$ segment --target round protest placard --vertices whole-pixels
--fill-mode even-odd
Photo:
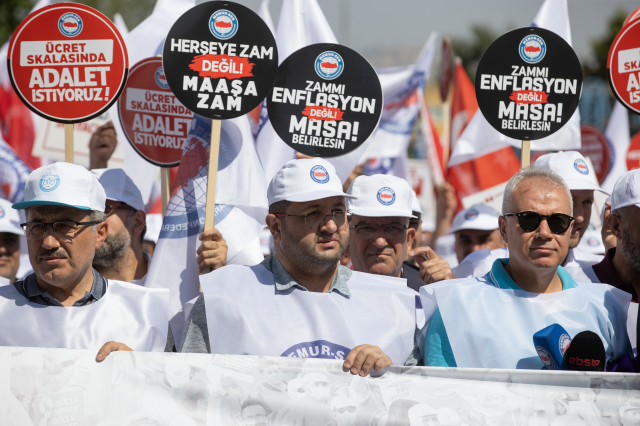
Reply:
[[[606,177],[611,167],[612,158],[610,145],[606,137],[599,129],[594,126],[586,124],[581,124],[581,136],[582,146],[578,151],[585,157],[589,158],[593,166],[593,168],[599,183],[602,183]]]
[[[86,121],[102,114],[116,101],[125,84],[128,70],[128,56],[123,39],[113,23],[101,13],[87,6],[74,3],[60,3],[37,10],[25,18],[15,31],[10,43],[8,53],[8,70],[14,89],[24,104],[37,114],[51,121],[70,124]]]
[[[557,34],[541,28],[528,27],[513,30],[499,37],[484,53],[477,68],[475,84],[477,101],[482,114],[491,125],[502,134],[518,140],[536,140],[553,134],[565,125],[572,116],[578,106],[583,81],[581,65],[575,53],[569,44]]]
[[[118,102],[118,111],[121,124],[127,138],[133,147],[145,160],[162,167],[173,167],[179,164],[193,114],[190,110],[180,103],[170,89],[165,76],[161,57],[152,57],[140,61],[131,68],[125,88]]]
[[[635,134],[630,142],[630,144],[626,156],[626,160],[627,170],[632,170],[640,168],[640,132]]]
[[[636,114],[640,114],[640,20],[635,19],[624,26],[613,42],[609,53],[607,65],[610,83],[613,92],[620,102]]]
[[[236,3],[216,1],[203,3],[188,10],[174,23],[167,36],[163,50],[163,65],[168,84],[179,101],[193,112],[210,119],[231,119],[248,113],[261,103],[271,88],[277,72],[278,56],[275,40],[269,28],[258,15],[246,7]]]
[[[267,97],[267,107],[270,121],[274,129],[283,141],[297,151],[309,156],[322,157],[334,157],[349,153],[363,144],[376,128],[382,112],[383,96],[381,86],[376,72],[365,58],[353,50],[342,45],[321,43],[305,47],[291,54],[281,65],[272,90]]]

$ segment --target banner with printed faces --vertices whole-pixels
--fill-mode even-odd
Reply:
[[[305,155],[316,157],[334,157],[344,155],[356,149],[366,141],[376,128],[382,112],[383,97],[381,85],[376,72],[366,59],[352,49],[337,44],[319,43],[302,48],[292,54],[280,64],[274,86],[267,98],[267,109],[272,126],[281,139],[292,148]]]
[[[13,87],[20,98],[32,111],[48,120],[64,123],[74,123],[86,121],[102,114],[116,101],[125,84],[128,70],[128,54],[122,37],[113,23],[97,10],[75,3],[60,3],[37,10],[26,17],[17,28],[9,44],[8,63],[9,73]]]
[[[519,140],[536,140],[550,135],[561,129],[569,120],[578,106],[582,87],[582,70],[579,60],[570,45],[561,37],[551,31],[542,28],[528,27],[513,30],[503,35],[493,42],[483,55],[477,69],[475,85],[477,101],[482,114],[493,127],[505,136]]]
[[[131,68],[127,83],[118,103],[118,113],[122,128],[128,140],[137,153],[152,164],[163,167],[173,167],[179,164],[193,115],[191,111],[183,105],[170,90],[162,65],[162,59],[158,57],[152,57],[140,61]]]
[[[625,25],[615,39],[610,48],[607,65],[610,83],[613,92],[619,101],[634,113],[640,114],[640,20],[629,19],[635,14],[633,14],[625,21]]]
[[[265,22],[255,13],[246,7],[232,2],[206,2],[190,9],[177,20],[168,33],[163,47],[163,65],[167,82],[178,100],[193,112],[204,117],[214,119],[231,119],[248,113],[260,104],[271,88],[277,72],[278,56],[275,39]]]

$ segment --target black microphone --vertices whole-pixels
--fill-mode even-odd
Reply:
[[[591,331],[584,331],[579,333],[573,338],[569,347],[566,352],[567,370],[574,371],[605,371],[606,355],[604,346],[600,337],[595,333]]]

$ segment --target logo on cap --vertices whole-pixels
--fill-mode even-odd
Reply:
[[[227,10],[218,10],[210,17],[209,24],[209,28],[211,32],[216,38],[224,40],[229,39],[235,35],[238,29],[238,21],[235,15],[231,12]]]
[[[580,173],[586,176],[589,172],[589,170],[586,163],[583,159],[579,158],[575,160],[574,164],[574,168]]]
[[[40,189],[45,192],[50,192],[54,190],[59,186],[60,180],[59,176],[55,174],[49,173],[42,176],[40,180],[39,185]]]
[[[315,68],[317,75],[326,80],[332,80],[338,77],[342,72],[344,68],[344,63],[342,57],[338,53],[331,51],[320,53],[315,62]]]
[[[474,220],[479,216],[479,212],[478,211],[474,209],[470,209],[465,215],[465,220],[470,220],[470,221]]]
[[[74,37],[78,35],[82,30],[83,24],[82,20],[79,15],[70,12],[62,15],[59,20],[59,29],[62,34],[68,37]]]
[[[587,239],[587,244],[590,246],[594,247],[599,246],[599,241],[595,238],[592,237]]]
[[[164,67],[160,67],[156,70],[155,75],[155,81],[158,86],[162,89],[168,89],[169,87],[163,68]]]
[[[317,183],[324,184],[328,182],[329,180],[329,174],[326,169],[322,166],[320,165],[316,165],[311,169],[310,174],[311,178]]]
[[[391,188],[387,187],[383,187],[378,191],[377,196],[378,201],[382,204],[387,206],[393,204],[395,200],[395,193]]]
[[[566,358],[565,355],[571,343],[571,338],[566,334],[562,334],[559,339],[559,345],[560,355],[564,358]]]
[[[544,348],[540,346],[536,346],[536,349],[539,357],[547,368],[552,371],[555,367],[555,363],[549,352]]]
[[[540,36],[534,35],[529,35],[522,40],[519,47],[519,52],[522,59],[526,62],[530,64],[538,63],[544,58],[546,51],[546,45],[544,41]]]
[[[5,212],[3,208],[1,206],[0,209],[0,218],[4,217],[5,216]]]

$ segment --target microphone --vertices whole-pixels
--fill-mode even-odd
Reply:
[[[536,332],[533,336],[533,342],[537,353],[540,359],[548,370],[567,370],[566,352],[572,343],[571,338],[566,330],[560,324],[553,324]]]
[[[567,369],[571,371],[605,371],[606,355],[604,346],[600,337],[595,333],[591,331],[584,331],[577,334],[572,341],[571,345],[567,351],[566,355],[567,361]]]

